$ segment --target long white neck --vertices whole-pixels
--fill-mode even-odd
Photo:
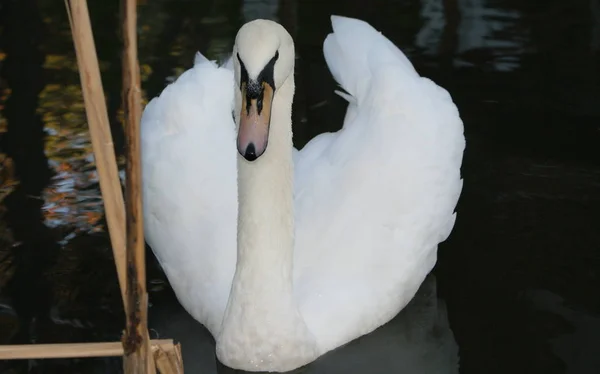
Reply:
[[[294,242],[293,179],[291,108],[294,86],[291,76],[277,91],[273,99],[268,145],[264,154],[251,163],[238,154],[238,224],[237,245],[238,257],[236,277],[244,282],[246,290],[254,282],[258,283],[256,288],[261,290],[259,297],[270,297],[269,292],[281,292],[291,296],[292,284],[292,262]],[[265,291],[265,284],[269,285]]]
[[[233,367],[251,363],[262,370],[286,370],[285,367],[270,366],[270,361],[275,365],[285,363],[291,367],[314,358],[316,349],[313,338],[306,327],[293,296],[294,207],[293,192],[293,153],[291,118],[291,111],[294,89],[293,76],[290,76],[277,90],[273,100],[268,145],[264,154],[253,162],[248,162],[238,154],[238,207],[237,262],[231,291],[220,334],[217,340],[217,355],[224,364]]]

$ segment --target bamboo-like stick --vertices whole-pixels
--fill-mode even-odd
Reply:
[[[94,156],[99,178],[106,216],[123,302],[127,312],[126,289],[125,218],[125,213],[123,197],[109,123],[106,105],[99,67],[86,0],[65,0],[73,37],[79,70],[82,89],[93,149]]]
[[[157,347],[153,346],[153,349],[156,366],[161,374],[184,374],[182,356],[180,344],[177,344],[173,346],[173,350],[169,346],[167,350],[162,347]]]
[[[162,374],[183,374],[183,365],[180,344],[174,345],[172,340],[149,340],[147,328],[147,296],[145,282],[145,264],[141,196],[141,173],[139,131],[139,122],[141,115],[141,103],[139,69],[137,61],[137,50],[135,8],[135,0],[124,0],[125,17],[124,30],[125,41],[124,66],[124,95],[127,113],[128,157],[127,171],[128,215],[127,226],[129,234],[127,238],[129,251],[125,251],[125,211],[107,113],[100,73],[86,0],[64,0],[72,31],[78,64],[84,101],[108,224],[118,278],[127,318],[127,334],[121,343],[76,343],[56,344],[0,345],[0,360],[125,356],[125,372],[155,374],[155,360]],[[128,361],[128,356],[136,358]]]
[[[121,342],[101,342],[97,343],[76,343],[54,344],[9,345],[0,345],[0,360],[37,359],[76,358],[93,357],[110,357],[123,356],[124,352],[123,347]],[[151,340],[152,351],[157,352],[177,352],[179,345],[175,345],[172,340],[168,339],[162,340]]]
[[[154,358],[150,348],[147,326],[147,315],[148,297],[146,289],[145,254],[142,215],[140,141],[141,95],[139,68],[137,53],[137,27],[136,0],[122,0],[123,30],[123,102],[127,144],[126,162],[126,196],[125,200],[127,244],[126,253],[127,262],[126,329],[123,339],[124,353],[124,372],[130,374],[155,374]]]

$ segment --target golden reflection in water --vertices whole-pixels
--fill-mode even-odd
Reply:
[[[45,152],[50,166],[56,174],[43,193],[45,221],[47,225],[54,228],[68,227],[70,234],[63,239],[69,240],[81,232],[89,233],[105,230],[102,223],[103,208],[85,110],[77,69],[76,62],[73,55],[64,55],[48,54],[43,68],[69,78],[60,83],[54,82],[46,85],[40,94],[37,111],[43,122],[46,135],[45,144]],[[149,66],[143,64],[140,69],[143,81],[153,72]],[[124,160],[121,156],[118,161],[120,171],[124,170]],[[123,115],[122,110],[118,111],[116,119],[122,123]],[[107,64],[101,62],[101,68],[106,74]],[[146,104],[145,99],[142,104]]]
[[[43,193],[45,221],[48,226],[69,231],[64,238],[64,244],[79,233],[90,233],[104,230],[103,219],[103,208],[85,112],[75,56],[70,45],[67,50],[57,51],[48,51],[43,67],[47,74],[61,78],[48,83],[40,93],[37,111],[43,122],[46,134],[45,151],[50,166],[56,174]],[[142,84],[154,73],[150,64],[162,56],[175,56],[175,65],[170,67],[170,77],[164,77],[165,83],[173,80],[191,66],[193,60],[194,42],[184,27],[169,45],[162,45],[160,39],[166,20],[166,13],[160,10],[166,6],[164,2],[153,2],[140,7],[139,28],[139,53]],[[231,48],[232,38],[235,28],[225,23],[222,28],[216,27],[217,31],[207,41],[209,58],[220,58]],[[120,95],[120,92],[107,92],[107,76],[115,70],[108,61],[99,61],[106,95]],[[124,169],[124,160],[121,156],[118,161],[121,175]],[[116,118],[122,124],[123,112],[119,109]],[[143,99],[142,106],[147,103],[146,92],[142,90]],[[47,17],[44,21],[48,25],[54,23],[53,19]],[[114,33],[114,43],[119,43],[118,34]],[[102,45],[97,45],[98,55],[101,56]],[[218,14],[227,11],[219,9]],[[183,23],[189,24],[187,17]],[[111,63],[121,63],[117,60]]]

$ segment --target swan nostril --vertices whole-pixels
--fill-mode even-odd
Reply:
[[[253,161],[257,159],[257,156],[255,147],[253,143],[249,143],[249,144],[246,149],[244,154],[244,158],[249,161]]]

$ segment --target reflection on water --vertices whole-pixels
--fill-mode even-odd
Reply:
[[[247,22],[255,19],[260,18],[270,19],[274,21],[281,22],[278,15],[279,7],[279,0],[245,0],[242,4],[242,12],[244,21]]]
[[[600,316],[591,314],[588,312],[575,310],[568,306],[565,299],[547,290],[530,290],[525,293],[525,297],[531,301],[532,305],[536,310],[547,313],[555,318],[560,318],[566,326],[565,331],[560,332],[550,341],[551,349],[562,361],[570,364],[566,372],[571,373],[591,374],[596,372],[600,366],[600,358],[597,347],[598,337],[600,333]]]
[[[297,85],[293,114],[296,146],[301,146],[318,133],[339,129],[346,104],[332,92],[337,88],[322,57],[322,43],[330,28],[328,17],[331,13],[366,19],[406,52],[418,70],[450,90],[463,116],[468,144],[463,169],[465,184],[454,234],[441,247],[436,272],[439,294],[447,303],[449,326],[443,304],[436,301],[433,277],[410,307],[385,327],[319,360],[308,372],[371,372],[379,367],[403,373],[393,365],[419,358],[434,366],[438,357],[446,366],[421,372],[455,372],[459,356],[461,373],[541,372],[548,373],[591,373],[598,363],[600,299],[592,295],[600,288],[600,236],[596,222],[600,222],[600,155],[596,150],[600,139],[600,1],[442,0],[360,0],[319,2],[304,0],[158,0],[141,2],[139,18],[140,60],[145,99],[158,95],[165,85],[191,66],[196,49],[217,60],[230,52],[236,31],[244,22],[259,17],[279,20],[295,38],[297,53]],[[0,0],[0,343],[118,340],[122,326],[122,308],[107,235],[68,22],[62,2],[47,0]],[[213,341],[203,327],[193,324],[177,304],[160,269],[148,255],[153,333],[182,339],[187,365],[214,367]],[[89,2],[117,154],[122,154],[120,95],[121,79],[118,2]],[[119,372],[120,360],[92,359],[0,363],[0,372]],[[418,352],[408,341],[438,342],[435,349]]]
[[[425,22],[417,34],[415,42],[416,46],[422,48],[427,55],[439,55],[443,48],[457,54],[453,61],[455,67],[466,66],[476,66],[479,62],[472,61],[470,56],[477,53],[489,55],[487,64],[492,64],[492,70],[499,71],[511,71],[517,69],[520,65],[520,55],[525,52],[524,46],[529,38],[524,30],[515,30],[522,13],[518,10],[490,6],[491,0],[421,0],[422,5],[420,14]]]
[[[458,374],[458,347],[449,325],[445,303],[438,298],[435,276],[430,275],[425,281],[410,304],[390,322],[377,330],[323,356],[316,361],[292,372],[306,374],[366,373],[379,374],[397,373],[414,374],[430,373],[443,374]],[[184,361],[186,371],[209,374],[246,373],[242,371],[226,368],[216,362],[214,341],[208,331],[196,322],[182,308],[171,303],[156,305],[151,323],[157,335],[174,338],[182,343]]]

